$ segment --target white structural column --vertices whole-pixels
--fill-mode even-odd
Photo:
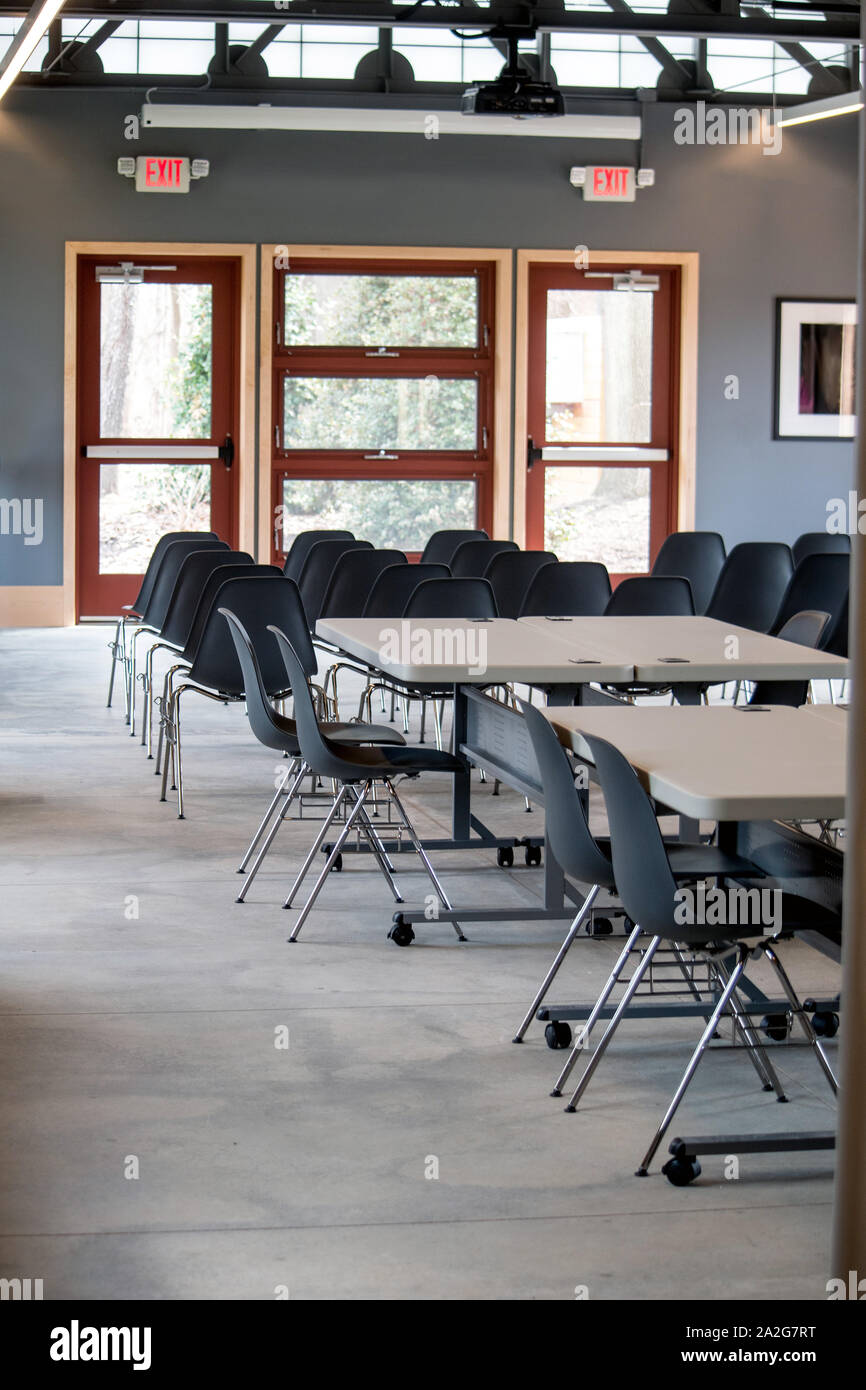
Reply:
[[[837,1141],[837,1174],[834,1205],[832,1275],[848,1280],[849,1271],[857,1271],[858,1279],[866,1277],[866,1076],[861,1031],[866,1012],[866,774],[866,557],[863,537],[858,533],[852,537],[853,558],[850,625],[852,649],[852,697],[849,734],[847,794],[847,838],[845,862],[842,993],[843,1020],[840,1065],[840,1106]],[[858,302],[856,487],[858,498],[866,497],[866,251],[866,110],[860,113]],[[866,6],[861,21],[861,36],[866,43]]]

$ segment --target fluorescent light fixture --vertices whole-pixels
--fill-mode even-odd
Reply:
[[[528,120],[503,116],[474,116],[453,112],[398,109],[315,107],[256,105],[177,105],[148,103],[141,109],[141,125],[146,128],[227,129],[414,134],[431,138],[431,125],[438,135],[472,135],[612,139],[635,141],[641,138],[641,118],[637,116],[569,115],[541,120]]]
[[[856,92],[844,92],[829,97],[780,109],[777,113],[775,123],[782,127],[792,126],[842,115],[855,113],[863,108],[864,103],[860,94]]]
[[[14,37],[0,64],[0,101],[10,88],[42,38],[48,27],[61,10],[65,0],[36,0],[26,18]]]

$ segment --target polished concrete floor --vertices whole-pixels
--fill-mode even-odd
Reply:
[[[272,789],[276,758],[253,741],[242,710],[190,700],[186,716],[187,820],[158,800],[158,782],[117,708],[105,709],[108,629],[88,627],[1,634],[3,886],[0,991],[0,1277],[42,1278],[47,1299],[554,1299],[821,1299],[825,1296],[833,1155],[742,1156],[738,1166],[710,1157],[693,1186],[675,1190],[657,1170],[641,1181],[632,1174],[681,1071],[697,1030],[692,1020],[626,1022],[580,1112],[571,1116],[548,1094],[564,1054],[549,1051],[536,1024],[522,1048],[509,1041],[561,936],[562,924],[473,925],[463,946],[444,923],[424,924],[410,950],[385,939],[394,907],[385,884],[369,861],[352,860],[330,880],[297,945],[285,944],[294,915],[278,905],[314,829],[310,822],[288,824],[244,906],[235,905],[236,863]],[[722,1043],[705,1060],[674,1126],[692,1134],[832,1125],[830,1093],[802,1046],[773,1049],[792,1102],[784,1108],[760,1091],[746,1057]],[[493,855],[473,852],[437,854],[444,883],[458,904],[539,905],[542,871],[496,868]],[[577,942],[553,992],[558,999],[592,999],[618,950],[618,938]],[[542,815],[509,791],[494,800],[489,783],[475,787],[474,806],[502,834],[538,833]],[[431,779],[407,789],[407,802],[427,833],[442,833],[448,824],[449,786]],[[839,988],[835,968],[803,946],[785,952],[795,983],[807,991]],[[430,887],[414,864],[402,877],[409,902],[421,907]]]

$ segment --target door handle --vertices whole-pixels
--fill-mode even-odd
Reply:
[[[224,443],[218,449],[219,456],[223,461],[227,471],[232,469],[234,458],[234,445],[231,435],[226,435]]]
[[[527,471],[531,471],[535,463],[540,460],[542,456],[542,452],[541,448],[535,446],[532,438],[530,435],[527,440],[527,452],[526,463]]]

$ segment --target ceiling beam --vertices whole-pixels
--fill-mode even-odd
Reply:
[[[614,14],[599,10],[565,11],[553,0],[538,0],[529,13],[529,23],[540,32],[624,34],[661,38],[670,35],[704,38],[735,37],[762,39],[778,42],[859,42],[859,10],[852,7],[804,6],[772,16],[763,11],[753,14],[710,12]],[[283,21],[310,24],[347,24],[377,27],[401,26],[477,30],[504,24],[526,29],[528,16],[525,0],[504,0],[493,11],[480,11],[475,4],[465,3],[445,7],[426,5],[419,9],[378,0],[287,0],[287,9],[279,11]],[[118,0],[112,5],[103,0],[67,0],[63,12],[70,18],[152,19],[203,22],[262,21],[263,5],[247,0],[178,0],[169,5],[150,0]],[[0,16],[21,16],[21,0],[0,0]],[[822,13],[823,19],[802,19],[804,11]]]
[[[655,36],[642,35],[638,38],[645,49],[658,63],[674,84],[685,92],[693,86],[693,75],[669,51]],[[614,13],[622,15],[632,15],[633,11],[625,0],[605,0],[605,2]]]

